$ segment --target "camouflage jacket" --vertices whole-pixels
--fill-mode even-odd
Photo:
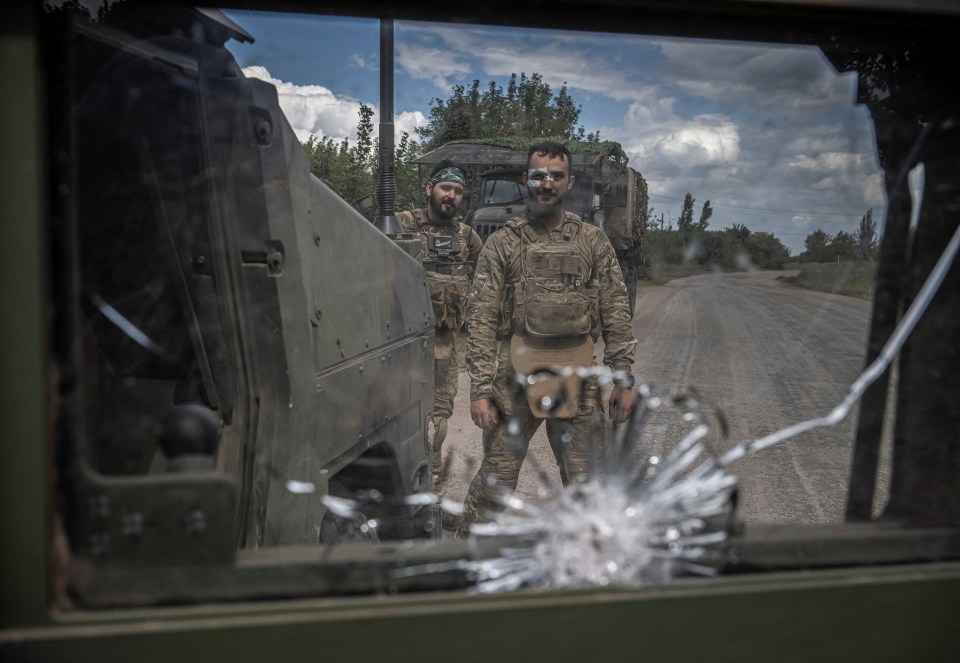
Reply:
[[[598,301],[599,317],[591,332],[595,339],[602,335],[604,342],[604,364],[615,370],[631,371],[636,344],[624,281],[614,250],[605,234],[596,227],[585,223],[575,214],[566,211],[563,226],[555,231],[550,231],[528,215],[513,218],[489,237],[483,247],[469,294],[467,313],[468,345],[467,360],[471,383],[471,400],[492,397],[494,379],[497,373],[499,343],[512,335],[513,291],[523,276],[522,268],[524,233],[531,239],[534,232],[538,241],[572,241],[592,278],[596,280],[599,291]],[[505,361],[501,352],[499,361]]]

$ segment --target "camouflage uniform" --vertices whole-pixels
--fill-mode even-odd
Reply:
[[[468,226],[455,220],[439,223],[430,222],[426,208],[397,213],[397,217],[405,231],[415,233],[423,244],[420,258],[427,272],[436,322],[434,345],[435,356],[434,373],[434,402],[432,421],[434,430],[432,442],[432,470],[434,491],[440,492],[439,484],[441,476],[442,444],[447,432],[448,420],[451,416],[457,390],[458,368],[456,337],[463,325],[467,290],[482,244],[478,235]],[[451,250],[450,239],[457,240],[457,250]]]
[[[528,215],[514,218],[488,238],[479,259],[469,298],[467,314],[468,342],[467,360],[471,383],[471,400],[491,398],[499,411],[500,421],[494,429],[483,433],[484,459],[465,500],[465,511],[456,535],[465,537],[471,523],[486,520],[486,514],[503,508],[497,500],[497,493],[513,495],[529,441],[543,420],[534,416],[525,402],[515,403],[511,385],[513,370],[510,360],[510,339],[513,333],[513,292],[522,278],[523,244],[535,241],[571,241],[598,289],[597,306],[592,322],[591,334],[595,340],[602,334],[604,342],[604,364],[615,370],[631,371],[636,344],[625,286],[614,250],[605,234],[597,228],[582,222],[577,215],[566,212],[562,227],[552,232]],[[588,479],[601,450],[593,451],[588,434],[593,415],[600,406],[598,385],[593,381],[585,385],[573,419],[547,419],[547,433],[564,484]],[[514,417],[520,425],[520,436],[512,441],[508,433],[508,421]]]

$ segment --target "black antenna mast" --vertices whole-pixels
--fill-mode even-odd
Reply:
[[[396,192],[394,118],[394,19],[383,18],[380,24],[380,109],[379,140],[380,147],[377,190],[379,212],[374,225],[385,234],[396,239],[403,237],[403,230],[395,214]]]

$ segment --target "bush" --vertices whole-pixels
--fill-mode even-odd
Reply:
[[[800,265],[800,271],[798,275],[789,277],[783,276],[777,278],[782,280],[808,289],[844,295],[869,300],[873,299],[875,287],[876,261],[863,262],[817,263],[804,263]]]

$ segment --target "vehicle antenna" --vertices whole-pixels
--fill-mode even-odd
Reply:
[[[385,234],[393,238],[402,238],[403,230],[395,214],[395,205],[397,189],[394,162],[394,20],[384,18],[380,24],[380,106],[379,143],[380,147],[377,190],[379,212],[374,225]]]

